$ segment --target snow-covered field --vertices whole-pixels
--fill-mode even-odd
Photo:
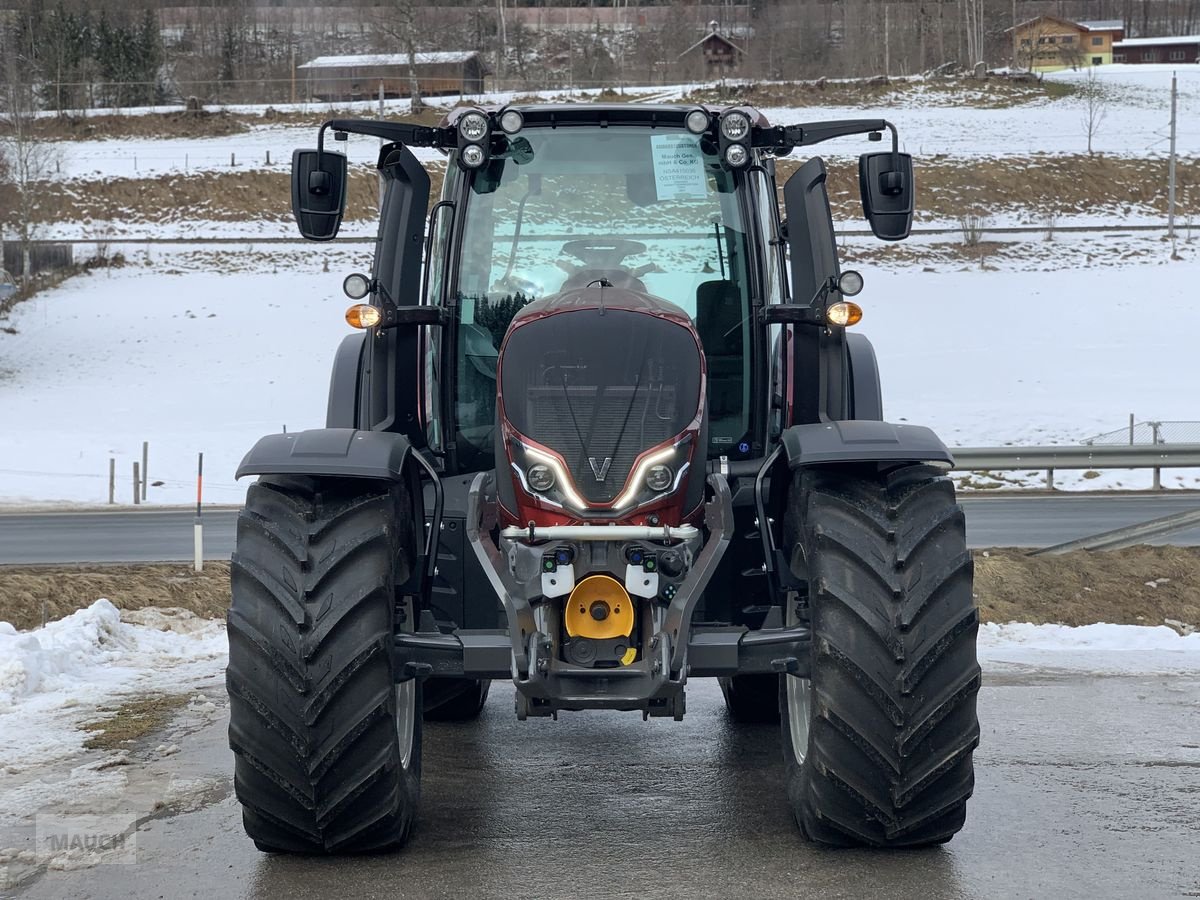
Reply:
[[[292,235],[290,224],[250,220],[234,223],[190,221],[185,214],[177,224],[152,226],[157,237],[204,234],[247,238],[244,246],[122,247],[132,266],[75,280],[22,305],[3,324],[17,333],[0,335],[0,503],[106,501],[109,458],[116,459],[118,502],[129,502],[132,463],[150,442],[150,502],[191,502],[197,453],[206,453],[206,501],[238,502],[245,489],[233,483],[233,470],[245,451],[262,433],[322,426],[330,360],[343,334],[341,277],[369,265],[370,245],[280,246],[251,243],[257,237]],[[866,239],[849,238],[846,251],[868,253],[856,266],[866,277],[864,329],[879,350],[888,418],[931,425],[953,445],[1074,443],[1121,426],[1132,411],[1141,420],[1200,420],[1195,394],[1194,336],[1200,332],[1200,310],[1192,300],[1200,266],[1193,243],[1180,243],[1182,261],[1168,262],[1169,249],[1156,234],[1060,235],[1053,242],[1003,237],[994,255],[978,263],[955,254],[956,237],[921,237],[892,249]],[[895,105],[884,109],[918,155],[1077,153],[1083,149],[1080,98],[1071,96],[997,109],[969,108],[973,90],[917,81],[894,91]],[[91,178],[227,167],[232,152],[241,166],[286,165],[292,147],[312,143],[313,128],[265,124],[229,138],[64,142],[63,177]],[[1172,66],[1110,66],[1097,71],[1111,99],[1097,146],[1102,152],[1138,156],[1159,152]],[[1180,151],[1200,154],[1200,66],[1180,67]],[[1091,480],[1060,472],[1058,486],[1148,486],[1150,473],[1112,472]],[[61,222],[49,227],[48,236],[106,239],[112,223]],[[861,114],[865,111],[825,107],[768,111],[780,122]],[[374,139],[351,141],[352,158],[369,163],[377,152]],[[1097,225],[1132,224],[1129,218],[1099,211],[1078,221]],[[1195,472],[1167,472],[1170,486],[1200,486]],[[693,86],[652,90],[655,100],[676,100]],[[370,235],[372,222],[347,223],[346,234]],[[391,101],[388,110],[402,115],[407,103]]]
[[[943,90],[921,90],[918,85],[887,94],[876,109],[830,105],[763,109],[772,122],[786,123],[876,115],[885,116],[899,127],[904,149],[921,158],[942,154],[958,157],[1085,153],[1087,148],[1083,101],[1076,95],[999,108],[972,108]],[[312,145],[316,137],[314,128],[266,123],[247,132],[225,137],[182,139],[103,139],[62,142],[59,174],[62,178],[137,177],[167,173],[229,170],[232,160],[238,169],[268,167],[287,167],[293,148]],[[1178,152],[1186,157],[1200,154],[1200,66],[1113,65],[1096,70],[1107,97],[1106,114],[1094,140],[1094,150],[1105,154],[1140,157],[1166,154],[1171,73],[1177,72],[1180,86]],[[378,142],[360,138],[348,142],[348,154],[353,162],[375,163]],[[656,102],[675,102],[687,92],[690,85],[671,88],[630,89],[630,94],[650,94]],[[408,110],[407,101],[386,101],[386,114],[402,117]],[[1049,79],[1075,83],[1085,76],[1079,71],[1048,75]],[[853,142],[828,145],[831,153],[857,154]],[[479,98],[482,103],[503,103],[512,95],[494,94]],[[376,104],[361,103],[357,115],[376,115]],[[418,158],[442,159],[437,150],[417,149]],[[264,107],[240,107],[236,110],[254,114]],[[320,106],[300,105],[304,112],[318,111]],[[541,92],[554,97],[563,92]]]
[[[369,248],[334,248],[314,252],[308,248],[160,250],[122,270],[75,279],[18,307],[8,323],[18,333],[0,336],[0,409],[8,426],[0,431],[0,502],[106,502],[109,458],[116,458],[117,502],[129,502],[133,460],[140,460],[142,441],[150,443],[150,503],[185,503],[193,501],[197,453],[204,452],[206,502],[239,502],[245,491],[233,481],[234,468],[255,440],[266,433],[323,426],[330,361],[346,327],[341,279],[367,263]],[[1141,419],[1200,420],[1196,392],[1195,336],[1200,333],[1200,306],[1194,302],[1200,263],[1147,261],[1109,268],[1026,271],[926,271],[914,266],[861,266],[868,285],[859,299],[867,312],[862,327],[876,345],[883,376],[885,412],[890,420],[930,425],[952,446],[1074,443],[1121,426],[1132,410]],[[1114,472],[1087,482],[1061,472],[1060,485],[1148,486],[1149,473]],[[1166,484],[1197,487],[1196,473],[1166,472]]]

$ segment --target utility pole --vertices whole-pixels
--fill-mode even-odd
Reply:
[[[1172,255],[1174,256],[1175,227],[1176,181],[1176,132],[1177,110],[1177,75],[1173,71],[1171,92],[1170,149],[1169,153],[1168,216],[1168,236],[1172,243]]]

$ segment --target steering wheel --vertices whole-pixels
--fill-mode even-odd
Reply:
[[[589,269],[619,269],[625,256],[640,254],[647,250],[646,244],[637,241],[622,239],[587,238],[568,242],[563,245],[562,252],[577,258]]]

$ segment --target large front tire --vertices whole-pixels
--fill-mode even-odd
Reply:
[[[811,470],[794,476],[785,524],[785,540],[793,555],[793,569],[808,579],[810,607],[789,606],[787,623],[810,622],[813,634],[811,678],[783,677],[780,688],[781,723],[788,793],[799,827],[811,841],[834,846],[913,847],[945,842],[962,828],[974,781],[972,755],[980,737],[975,702],[981,679],[975,651],[979,617],[972,598],[972,562],[965,543],[964,519],[950,482],[929,466],[909,465],[884,473]]]
[[[400,846],[408,837],[418,801],[421,760],[421,683],[411,679],[397,683],[392,650],[397,619],[395,585],[405,580],[415,558],[411,503],[405,485],[266,476],[250,488],[237,525],[237,542],[231,568],[232,602],[227,621],[230,649],[227,682],[231,705],[230,744],[235,753],[235,792],[243,807],[244,828],[261,850],[320,854],[374,851]]]

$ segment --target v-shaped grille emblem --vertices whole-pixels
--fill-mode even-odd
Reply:
[[[597,482],[603,482],[611,464],[611,457],[605,457],[601,460],[594,457],[588,457],[589,463]]]

